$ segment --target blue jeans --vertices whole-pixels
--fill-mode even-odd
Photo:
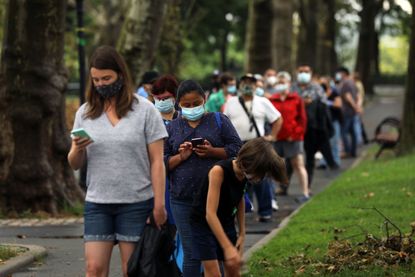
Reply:
[[[272,193],[272,188],[273,184],[271,179],[267,178],[264,178],[260,183],[253,185],[251,185],[254,192],[257,198],[258,206],[258,215],[261,216],[271,216],[272,214],[272,198],[273,200]]]
[[[354,118],[354,126],[353,126],[355,134],[356,134],[356,141],[357,145],[361,145],[363,143],[362,130],[361,124],[361,120],[359,115],[356,115]]]
[[[357,141],[354,127],[355,117],[356,116],[344,116],[343,124],[342,129],[342,137],[345,150],[345,152],[353,157],[356,157],[356,153]],[[350,138],[349,140],[349,136],[350,134]]]
[[[173,199],[170,199],[170,206],[175,220],[178,233],[179,233],[183,248],[183,277],[196,277],[201,275],[201,262],[198,260],[192,258],[192,231],[190,221],[190,217],[192,209],[192,201],[185,201]]]
[[[333,136],[330,139],[330,145],[334,161],[340,166],[341,162],[340,153],[340,149],[339,145],[341,138],[341,127],[339,121],[333,121],[332,124],[333,124],[334,132]],[[318,164],[327,166],[327,163],[323,157],[320,162],[321,163]]]

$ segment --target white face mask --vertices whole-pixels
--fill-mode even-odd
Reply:
[[[266,80],[268,84],[268,85],[273,86],[275,85],[277,81],[277,77],[275,76],[269,76],[269,78],[268,76]]]

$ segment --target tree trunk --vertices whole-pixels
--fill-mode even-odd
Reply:
[[[226,72],[228,68],[227,64],[227,60],[228,42],[228,38],[229,30],[226,29],[222,30],[219,40],[220,39],[219,49],[220,51],[220,68],[221,72]]]
[[[335,38],[336,28],[335,11],[336,13],[335,1],[329,0],[323,0],[319,14],[319,29],[319,34],[317,54],[317,62],[316,67],[314,71],[322,75],[332,75],[338,65],[337,64],[337,56],[335,48]]]
[[[317,64],[317,60],[318,34],[318,28],[317,13],[318,15],[320,0],[300,0],[299,10],[300,20],[301,21],[299,34],[298,39],[297,65],[309,65],[314,70]]]
[[[415,78],[412,77],[415,76],[415,13],[414,9],[415,7],[415,0],[412,0],[412,4],[413,10],[412,15],[410,45],[408,61],[408,68],[406,80],[406,89],[404,105],[403,109],[402,130],[402,134],[399,145],[399,152],[402,154],[407,154],[415,149]]]
[[[282,70],[290,72],[293,70],[293,63],[291,58],[292,42],[293,19],[294,5],[293,1],[279,0],[272,0],[273,8],[272,33],[271,49],[272,57],[272,67],[280,72]]]
[[[85,9],[88,14],[94,19],[92,23],[93,26],[91,27],[94,31],[93,42],[90,44],[94,46],[109,45],[115,47],[117,43],[122,26],[125,19],[125,15],[128,10],[128,1],[110,0],[102,0],[99,5],[91,1],[85,1]],[[89,49],[91,52],[95,49]]]
[[[272,4],[271,0],[249,0],[249,6],[246,41],[246,57],[245,72],[258,73],[263,73],[264,71],[272,66],[271,47],[271,33],[272,11]]]
[[[143,74],[154,66],[155,59],[155,55],[158,47],[161,34],[161,30],[166,10],[166,0],[131,0],[130,5],[130,9],[124,24],[122,32],[118,42],[118,48],[120,52],[124,57],[129,67],[133,79],[138,84],[140,81]]]
[[[67,156],[70,146],[70,141],[65,122],[65,92],[67,80],[67,73],[63,66],[65,10],[66,0],[60,0],[51,1],[45,0],[22,0],[20,1],[9,1],[7,25],[2,56],[1,74],[4,78],[2,95],[8,100],[7,123],[1,123],[6,126],[6,132],[2,131],[2,136],[8,138],[11,133],[12,140],[6,139],[5,144],[1,147],[6,150],[9,166],[2,177],[4,181],[0,183],[1,197],[0,202],[4,211],[43,211],[54,214],[66,206],[83,199],[83,192],[76,183],[73,173],[67,162]],[[12,156],[12,160],[10,165],[10,152]]]
[[[159,45],[157,53],[157,64],[160,68],[161,72],[165,73],[169,73],[174,75],[178,75],[178,67],[181,55],[184,49],[183,44],[183,27],[181,13],[181,0],[172,0],[168,2],[168,4],[165,19],[163,23],[161,36]]]
[[[376,61],[377,43],[377,34],[375,28],[375,19],[382,7],[383,1],[377,0],[362,0],[362,10],[359,15],[361,20],[360,25],[360,31],[359,38],[358,51],[356,65],[355,70],[360,74],[363,85],[367,94],[372,95],[374,94],[373,87],[373,77],[375,73]]]

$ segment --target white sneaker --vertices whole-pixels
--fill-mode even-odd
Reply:
[[[277,201],[274,199],[272,199],[272,210],[274,211],[278,211],[279,209],[279,207]]]

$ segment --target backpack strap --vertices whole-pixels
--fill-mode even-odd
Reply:
[[[219,112],[215,112],[215,118],[217,125],[219,128],[220,129],[222,129],[222,121],[220,115],[220,113]]]

